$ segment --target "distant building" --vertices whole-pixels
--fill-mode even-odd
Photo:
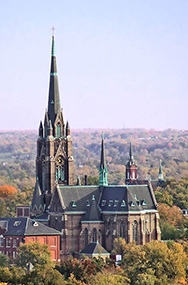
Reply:
[[[159,217],[155,197],[151,183],[145,180],[139,181],[137,175],[137,166],[134,161],[133,156],[132,145],[130,145],[130,155],[129,160],[126,166],[125,185],[108,185],[107,168],[105,157],[105,153],[104,138],[102,138],[99,174],[99,185],[93,186],[83,185],[74,185],[74,163],[70,127],[68,122],[65,124],[62,110],[60,106],[60,101],[55,51],[55,43],[54,36],[52,36],[52,47],[48,109],[45,115],[44,123],[40,122],[37,144],[36,173],[37,178],[31,206],[31,216],[32,218],[61,232],[61,258],[65,259],[70,256],[79,256],[80,252],[86,252],[90,243],[99,245],[110,253],[113,248],[113,242],[115,238],[120,237],[125,238],[128,243],[134,241],[138,244],[144,244],[152,240],[160,240]]]
[[[20,245],[24,243],[26,244],[32,242],[39,242],[48,245],[49,251],[50,251],[52,260],[56,261],[60,261],[60,237],[61,233],[54,229],[46,226],[43,224],[30,219],[31,218],[19,217],[15,218],[0,218],[0,253],[5,254],[10,258],[15,259],[17,254],[17,250]]]

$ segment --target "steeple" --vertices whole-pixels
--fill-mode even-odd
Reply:
[[[37,147],[36,170],[39,185],[46,204],[48,207],[50,200],[50,196],[54,190],[57,184],[68,185],[74,185],[74,164],[72,143],[72,139],[70,135],[70,128],[68,123],[67,128],[67,132],[68,136],[65,137],[65,127],[63,115],[63,111],[60,105],[60,96],[59,92],[57,71],[55,49],[55,38],[53,33],[52,35],[51,58],[50,78],[49,83],[48,107],[45,113],[44,123],[41,122],[39,128],[39,136],[37,142]]]
[[[130,145],[129,156],[129,162],[130,162],[134,163],[133,152],[132,148],[132,144],[130,141]]]
[[[162,167],[162,161],[160,158],[159,166],[159,170],[158,181],[164,181],[164,179]]]
[[[56,116],[60,111],[61,110],[60,105],[60,100],[58,83],[57,68],[56,62],[55,47],[55,42],[54,33],[52,36],[52,42],[51,61],[50,80],[49,89],[48,108],[49,121],[50,120],[51,120],[53,125],[56,118]]]
[[[105,157],[105,153],[104,138],[103,133],[102,136],[101,151],[101,157],[99,171],[99,186],[106,186],[108,185],[107,174],[107,170]]]
[[[128,184],[134,181],[135,180],[137,180],[137,166],[134,161],[133,152],[132,145],[130,141],[129,157],[129,160],[126,165],[126,172],[125,183]]]

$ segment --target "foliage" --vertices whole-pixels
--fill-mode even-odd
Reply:
[[[125,245],[125,252],[123,260],[125,273],[126,273],[132,284],[176,284],[172,282],[177,281],[180,277],[185,278],[186,276],[187,256],[182,245],[174,242],[165,243],[163,242],[153,241],[142,246],[138,246],[133,243]]]
[[[99,272],[93,279],[91,282],[92,285],[104,285],[108,284],[115,285],[123,285],[130,284],[129,280],[123,271],[119,269],[104,269],[103,272]]]
[[[3,267],[0,267],[0,282],[5,282],[9,284],[22,284],[22,277],[23,279],[25,275],[25,271],[21,268],[17,267],[12,266],[14,267],[7,268]]]
[[[127,244],[125,239],[120,237],[121,238],[118,238],[114,239],[114,247],[112,253],[113,254],[117,254],[122,255],[123,258],[124,255],[126,250],[126,246]]]
[[[188,178],[184,177],[186,178],[182,178],[179,180],[178,181],[174,179],[167,180],[164,184],[162,184],[160,188],[158,187],[155,193],[158,203],[163,203],[168,205],[171,206],[173,205],[178,207],[181,209],[187,209],[188,207]]]
[[[38,243],[31,242],[31,243],[21,245],[18,249],[18,251],[17,264],[23,268],[26,268],[28,263],[30,263],[35,266],[36,264],[39,265],[43,265],[47,264],[53,266],[53,264],[51,260],[51,253],[50,253],[47,245]]]
[[[1,186],[0,187],[0,197],[2,198],[6,198],[11,196],[17,193],[18,190],[14,187],[12,186],[7,185],[3,185]]]
[[[165,177],[169,178],[173,177],[177,179],[188,176],[188,142],[188,131],[174,130],[169,129],[164,131],[149,130],[141,129],[116,129],[118,130],[104,129],[105,139],[106,158],[108,169],[108,179],[110,184],[124,184],[125,163],[128,159],[130,141],[132,141],[134,154],[135,159],[138,165],[138,174],[140,178],[145,179],[149,177],[157,180],[159,163],[160,158],[163,162],[163,169]],[[15,187],[22,191],[25,188],[34,186],[35,180],[35,168],[36,148],[37,132],[30,131],[18,132],[0,132],[0,185],[7,184]],[[101,136],[101,130],[93,129],[73,131],[71,133],[73,139],[73,147],[75,163],[75,175],[82,178],[86,175],[93,177],[98,177],[99,162],[100,158]],[[91,184],[96,183],[91,180]]]
[[[16,215],[16,206],[21,204],[22,205],[29,205],[31,201],[31,198],[33,194],[33,188],[29,188],[31,189],[26,189],[21,192],[19,192],[3,199],[4,198],[0,198],[0,217],[6,217],[4,216],[11,217],[15,217]]]
[[[46,264],[42,265],[36,264],[34,270],[31,271],[26,274],[25,275],[22,279],[23,284],[43,285],[61,285],[66,284],[62,275],[56,270],[49,265]]]
[[[101,271],[104,265],[104,264],[103,260],[99,258],[100,259],[93,258],[92,260],[88,259],[86,259],[79,261],[78,259],[74,258],[75,259],[70,259],[62,262],[59,266],[56,266],[56,268],[59,272],[65,276],[65,279],[68,279],[73,273],[74,278],[79,281],[87,283],[90,277],[90,276],[94,275],[98,272]]]
[[[8,265],[8,260],[7,256],[1,253],[0,254],[0,267],[7,267]]]

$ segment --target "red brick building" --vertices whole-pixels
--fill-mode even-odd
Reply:
[[[60,237],[61,233],[54,229],[48,227],[41,223],[34,221],[27,217],[20,217],[16,218],[0,218],[0,253],[5,254],[10,258],[16,258],[17,248],[23,243],[38,242],[48,245],[52,260],[56,261],[60,261]]]

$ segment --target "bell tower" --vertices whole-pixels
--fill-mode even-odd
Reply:
[[[39,129],[39,134],[37,142],[36,174],[41,191],[42,194],[51,194],[55,188],[56,184],[67,185],[74,185],[74,163],[73,156],[72,141],[69,123],[67,121],[66,128],[64,121],[63,112],[60,105],[60,99],[58,81],[57,67],[55,49],[55,38],[53,33],[52,35],[51,63],[49,84],[48,107],[44,119],[44,123],[40,122]]]

